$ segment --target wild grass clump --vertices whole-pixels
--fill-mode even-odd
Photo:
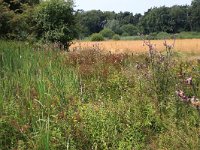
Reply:
[[[157,52],[154,45],[149,41],[145,41],[145,45],[149,46],[149,54],[122,54],[103,53],[99,51],[98,47],[94,47],[90,49],[82,49],[67,53],[43,48],[35,48],[35,46],[18,42],[9,42],[1,41],[0,50],[0,107],[2,111],[0,113],[0,149],[112,149],[199,149],[199,140],[200,118],[198,108],[194,103],[197,104],[199,98],[200,78],[199,74],[200,68],[200,64],[197,60],[185,61],[173,55],[173,44],[164,43],[166,50],[162,52]],[[185,95],[190,101],[183,101]],[[180,92],[184,90],[184,94]]]

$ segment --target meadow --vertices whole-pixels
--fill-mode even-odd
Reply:
[[[46,150],[50,149],[83,150],[92,149],[99,150],[103,149],[120,150],[162,150],[172,150],[176,149],[183,150],[200,150],[200,112],[199,108],[200,88],[200,61],[198,58],[188,59],[183,59],[184,52],[176,51],[166,46],[162,48],[163,52],[155,52],[147,42],[143,47],[141,41],[135,44],[131,42],[123,44],[130,47],[137,45],[137,49],[129,54],[125,53],[114,53],[111,48],[109,52],[101,51],[100,45],[96,44],[90,47],[85,47],[79,44],[72,52],[63,52],[46,45],[40,47],[23,42],[0,41],[0,134],[0,149],[4,150],[11,149],[25,150],[30,149]],[[199,45],[191,44],[190,50],[199,51]],[[114,41],[113,43],[118,49],[123,41],[119,41],[118,46]],[[186,42],[185,40],[179,50],[184,50]],[[176,49],[179,43],[177,39],[175,49]],[[139,50],[144,51],[143,53],[138,53]]]
[[[144,45],[144,41],[142,40],[125,40],[117,41],[109,40],[107,41],[94,42],[88,41],[74,41],[74,45],[73,43],[70,48],[72,50],[81,49],[81,48],[85,49],[89,48],[90,49],[94,47],[99,47],[97,48],[103,50],[107,51],[111,51],[113,53],[130,53],[134,52],[138,53],[143,52],[148,52],[148,47]],[[178,39],[175,41],[175,45],[174,49],[175,51],[186,52],[200,53],[200,39]],[[155,46],[158,51],[161,51],[165,49],[165,47],[163,44],[164,40],[151,40],[152,42]],[[168,43],[173,43],[173,40],[167,40]]]

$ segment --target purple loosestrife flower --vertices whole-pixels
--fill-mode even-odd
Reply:
[[[198,109],[200,109],[200,103],[199,99],[194,96],[190,99],[191,104]]]
[[[190,77],[185,80],[185,81],[187,85],[192,85],[192,77]]]
[[[181,101],[186,102],[190,104],[194,107],[196,107],[199,111],[200,109],[200,100],[194,96],[191,98],[187,97],[182,90],[178,90],[177,92],[176,90],[176,93],[179,97],[181,100]]]
[[[189,102],[190,99],[188,98],[182,90],[178,90],[177,92],[176,90],[176,94],[180,97],[178,98],[182,98],[180,99],[185,102]]]

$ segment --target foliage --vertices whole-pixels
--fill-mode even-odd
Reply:
[[[56,42],[60,41],[60,45],[64,44],[66,48],[69,46],[70,42],[64,42],[74,39],[72,38],[84,39],[94,33],[98,33],[105,28],[112,30],[115,34],[124,35],[136,35],[137,32],[145,34],[149,34],[162,32],[166,32],[172,34],[183,32],[198,32],[200,24],[199,22],[200,18],[199,7],[199,0],[193,0],[190,5],[181,6],[177,5],[169,7],[155,7],[148,10],[143,14],[133,14],[127,11],[117,13],[113,11],[108,11],[94,10],[88,11],[80,10],[74,11],[73,9],[74,5],[72,1],[56,0],[41,1],[37,0],[0,0],[0,38],[14,39],[21,40],[26,40],[26,39],[34,41],[38,40],[52,42]],[[54,13],[50,14],[50,9],[54,9]],[[61,9],[55,9],[58,5]],[[50,3],[57,3],[54,5],[50,5]],[[56,13],[60,17],[55,17]],[[48,7],[48,11],[44,11]],[[46,14],[49,13],[50,17]],[[63,13],[64,10],[67,13]],[[52,21],[51,18],[55,18]],[[65,6],[62,8],[61,5]]]
[[[81,29],[81,34],[85,35],[83,36],[88,36],[92,34],[92,33],[96,33],[100,32],[103,28],[105,23],[105,18],[103,12],[99,10],[93,10],[89,11],[85,11],[87,12],[82,11],[78,11],[76,15],[77,17],[77,21],[79,25],[82,30]]]
[[[70,43],[75,37],[76,32],[75,23],[75,18],[73,14],[73,4],[71,1],[57,0],[50,0],[48,1],[42,2],[37,8],[35,12],[34,13],[34,20],[35,24],[33,28],[34,28],[34,31],[36,38],[41,40],[45,42],[56,42],[60,44],[60,46],[64,46],[64,49],[67,49],[69,47]]]
[[[111,39],[115,33],[110,29],[106,28],[104,28],[104,29],[100,31],[100,35],[101,33],[103,37]]]
[[[190,15],[189,8],[188,6],[180,6],[176,5],[174,6],[168,9],[170,9],[170,14],[172,22],[172,27],[173,33],[178,33],[184,31],[188,31],[192,30],[191,27],[191,20],[189,18],[189,13]]]
[[[38,45],[29,45],[23,42],[10,42],[0,41],[0,110],[0,141],[1,139],[0,149],[110,149],[142,149],[200,149],[199,134],[200,117],[198,110],[181,101],[174,91],[181,89],[184,90],[187,95],[192,96],[200,97],[200,80],[199,75],[200,65],[199,61],[193,60],[186,61],[179,57],[174,56],[169,50],[151,55],[145,54],[122,54],[102,53],[95,47],[65,54],[59,51],[54,51],[48,46],[38,47]],[[194,86],[187,85],[185,81],[191,75],[193,79],[192,82]]]
[[[133,36],[138,34],[138,30],[136,26],[135,28],[135,26],[131,24],[126,24],[128,25],[123,25],[121,28],[123,32],[123,33],[127,33],[129,37],[130,36]]]
[[[120,36],[118,34],[114,34],[112,38],[114,40],[120,40]]]
[[[87,12],[81,11],[78,16],[78,21],[82,30],[86,33],[85,36],[98,32],[104,28],[108,28],[115,32],[115,33],[120,35],[124,32],[130,35],[135,35],[137,29],[141,33],[146,34],[163,32],[172,33],[177,33],[185,31],[198,31],[199,23],[198,1],[193,1],[189,7],[188,5],[182,6],[176,5],[169,7],[155,7],[150,9],[143,14],[145,15],[137,14],[133,15],[132,13],[128,12],[121,12],[117,13],[113,12],[104,12],[99,10],[97,11],[94,10],[90,11],[85,11]],[[130,33],[127,31],[123,31],[123,28],[130,27],[128,28],[133,28],[135,25],[134,33]],[[129,29],[124,29],[127,30]]]
[[[113,20],[115,19],[111,20],[108,20],[106,24],[105,23],[105,28],[108,28],[113,31],[117,34],[122,34],[122,31],[120,27],[120,22],[117,20]]]
[[[103,41],[104,40],[104,36],[103,38],[102,34],[98,33],[95,33],[91,35],[90,40],[93,41]]]
[[[171,35],[166,32],[160,32],[156,35],[156,39],[170,39]]]
[[[123,32],[122,35],[124,37],[126,37],[130,35],[126,32]]]
[[[168,7],[161,7],[157,8],[154,8],[145,13],[141,20],[140,25],[142,28],[143,32],[148,34],[154,32],[171,32],[173,31],[172,26],[172,22],[170,16],[170,11]]]
[[[181,33],[177,34],[177,38],[183,39],[187,39],[198,38],[196,39],[200,38],[200,32],[179,32]]]
[[[22,3],[19,1],[14,1],[16,2],[11,1],[7,1],[1,0],[0,3],[0,21],[1,19],[0,26],[0,37],[3,38],[11,39],[24,40],[28,35],[28,31],[29,27],[28,22],[29,15],[28,12],[31,12],[31,7],[30,9],[29,5]]]
[[[191,6],[191,20],[192,24],[191,27],[192,25],[192,30],[195,31],[200,31],[200,0],[193,0]]]

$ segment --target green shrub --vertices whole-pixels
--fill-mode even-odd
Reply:
[[[127,32],[123,32],[122,35],[123,36],[130,36]]]
[[[95,33],[91,35],[91,41],[103,41],[104,39],[105,38],[101,35],[103,34],[97,33]]]
[[[111,39],[115,33],[110,29],[106,28],[105,28],[99,33],[102,34],[103,37]]]
[[[151,33],[147,36],[147,39],[151,40],[150,39],[152,40],[157,39],[157,33],[155,32]]]
[[[33,11],[31,11],[32,9],[28,7],[28,3],[26,6],[22,3],[24,2],[16,1],[15,2],[15,3],[10,1],[11,3],[10,5],[8,0],[7,3],[5,0],[5,2],[1,0],[0,3],[0,38],[12,39],[23,40],[27,38],[28,34],[29,27],[28,25],[30,21],[29,22],[28,18],[33,15],[28,15]],[[16,8],[17,6],[21,8]]]
[[[135,26],[131,24],[126,24],[128,25],[124,25],[121,27],[122,31],[126,33],[130,36],[137,35],[138,31],[138,28]]]
[[[4,121],[0,121],[0,142],[1,140],[0,148],[1,150],[14,149],[15,149],[18,141],[21,140],[23,141],[24,139],[23,134],[13,126],[11,124]]]
[[[179,32],[181,33],[177,34],[177,38],[184,39],[189,39],[196,38],[200,38],[200,32]]]
[[[120,40],[120,36],[117,34],[116,34],[111,38],[114,40]]]
[[[171,35],[169,33],[165,32],[159,32],[157,35],[157,39],[161,39],[170,38]]]
[[[76,34],[75,21],[75,17],[73,14],[73,4],[71,1],[57,0],[48,0],[50,1],[45,1],[41,3],[35,11],[34,14],[34,20],[36,23],[34,27],[35,36],[40,40],[44,41],[45,42],[57,42],[66,49],[70,46],[72,40],[75,38]]]
[[[117,34],[121,35],[123,32],[121,28],[119,27],[121,26],[119,21],[114,19],[112,20],[107,20],[107,23],[105,24],[105,28],[109,28],[110,29]]]

